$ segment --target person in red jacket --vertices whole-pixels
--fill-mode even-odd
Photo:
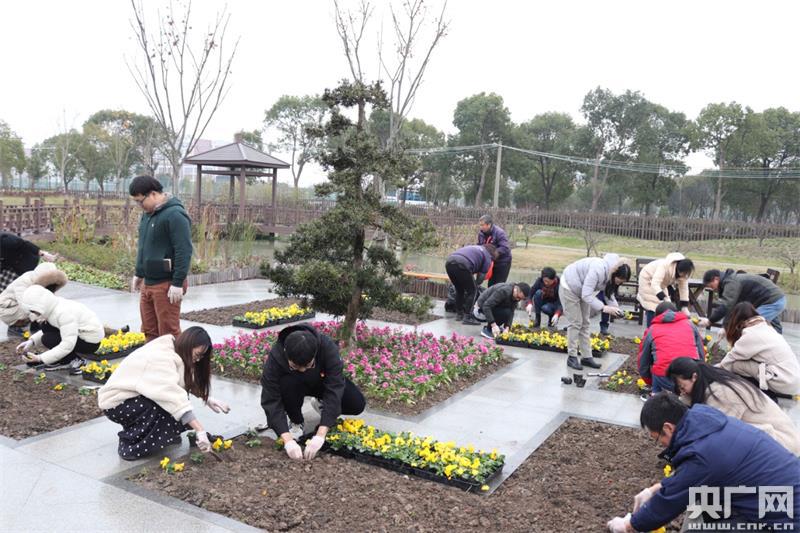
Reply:
[[[697,329],[683,312],[678,312],[676,307],[670,302],[663,302],[655,308],[655,317],[650,327],[646,330],[640,346],[638,357],[638,369],[640,375],[648,384],[652,384],[652,394],[665,390],[674,393],[674,384],[667,374],[667,370],[671,362],[678,357],[689,357],[695,359],[703,359],[705,355],[705,349],[702,337]]]

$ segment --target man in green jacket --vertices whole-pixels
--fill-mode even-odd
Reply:
[[[190,268],[192,252],[191,233],[191,221],[180,201],[163,192],[162,183],[150,176],[139,176],[130,181],[129,194],[140,206],[144,212],[140,219],[136,271],[131,283],[131,292],[141,291],[140,302],[141,328],[148,342],[162,335],[171,334],[176,336],[180,334],[180,308],[182,299],[187,289],[187,276]]]

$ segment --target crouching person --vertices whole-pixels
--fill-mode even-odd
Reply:
[[[339,415],[358,415],[365,409],[366,401],[360,390],[342,374],[343,365],[338,346],[330,337],[321,334],[310,325],[303,324],[289,327],[281,331],[264,365],[261,380],[262,389],[261,404],[265,412],[268,424],[283,441],[288,456],[293,460],[313,459],[324,443],[329,428],[335,424]],[[307,441],[304,453],[296,440],[305,434],[302,407],[306,395],[315,398],[314,406],[320,408],[321,421],[315,435]]]
[[[40,264],[33,270],[25,273],[15,279],[0,295],[0,320],[7,324],[9,335],[23,336],[22,328],[29,325],[29,312],[21,306],[21,300],[25,290],[34,285],[42,286],[54,293],[67,284],[67,277],[65,273],[57,269],[54,264],[45,262]]]
[[[31,330],[37,330],[28,340],[18,345],[17,351],[22,354],[26,362],[31,364],[46,363],[45,371],[70,367],[72,373],[78,371],[83,362],[80,356],[92,354],[99,348],[100,342],[104,337],[104,327],[97,315],[84,304],[56,296],[46,288],[39,285],[33,285],[25,290],[22,296],[21,305],[28,313],[32,323]],[[46,348],[42,354],[35,354],[30,350]]]
[[[499,283],[492,286],[482,293],[475,305],[474,313],[481,311],[486,316],[487,325],[482,328],[481,335],[490,339],[500,334],[502,330],[510,328],[513,323],[515,309],[520,301],[528,298],[530,293],[530,286],[525,283]]]
[[[800,460],[765,432],[706,405],[695,405],[689,408],[672,393],[662,392],[649,399],[643,407],[640,416],[641,425],[656,444],[667,447],[663,455],[671,464],[674,474],[643,490],[634,499],[632,516],[614,518],[608,522],[608,529],[615,533],[653,530],[667,524],[689,508],[683,530],[728,531],[750,529],[746,524],[764,524],[764,529],[772,531],[795,531],[800,525],[800,498],[792,497],[800,488]],[[764,510],[760,493],[766,488],[790,490],[785,509]],[[701,508],[710,501],[720,503],[719,512],[709,513],[717,519],[716,528],[703,529],[694,509]],[[723,515],[721,503],[730,501]]]
[[[229,413],[228,405],[209,396],[211,341],[209,335],[203,328],[195,326],[183,331],[177,338],[170,335],[161,336],[135,351],[125,358],[98,393],[98,404],[108,418],[122,426],[119,436],[118,454],[125,460],[135,460],[155,453],[167,446],[179,443],[183,431],[190,428],[196,432],[198,448],[204,453],[211,449],[208,434],[194,414],[189,399],[189,393],[201,399],[215,412]]]

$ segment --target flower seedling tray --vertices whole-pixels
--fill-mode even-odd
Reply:
[[[106,373],[104,378],[98,378],[96,374],[91,372],[82,372],[83,379],[89,381],[94,382],[100,384],[105,384],[109,378],[111,373]]]
[[[374,466],[380,467],[389,470],[406,475],[412,475],[427,480],[455,487],[468,492],[475,492],[480,493],[482,485],[488,485],[502,472],[503,468],[502,466],[489,475],[483,483],[473,482],[462,479],[449,479],[445,476],[423,469],[413,467],[398,460],[385,458],[369,454],[348,448],[334,449],[327,443],[322,449],[329,453]]]
[[[251,329],[261,329],[277,325],[290,323],[310,319],[316,316],[315,312],[305,314],[292,317],[273,320],[267,322],[263,325],[259,325],[252,322],[247,321],[234,318],[231,324],[235,327],[239,327]]]
[[[501,345],[546,351],[561,353],[567,353],[568,350],[546,345],[541,345],[529,344],[521,341],[509,340],[503,340],[498,338],[494,340],[496,344]],[[607,352],[592,349],[592,355],[595,357],[601,357]]]
[[[141,344],[116,352],[111,352],[103,354],[96,354],[84,355],[83,358],[89,361],[94,361],[98,362],[104,360],[111,360],[123,358],[144,345],[145,344]]]

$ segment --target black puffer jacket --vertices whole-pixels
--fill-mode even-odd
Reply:
[[[321,334],[310,325],[302,324],[283,329],[272,347],[268,358],[264,365],[261,378],[262,391],[261,404],[266,414],[269,427],[273,429],[278,436],[288,431],[287,417],[280,392],[280,382],[283,377],[295,371],[290,369],[284,347],[285,337],[296,331],[308,331],[317,337],[318,346],[315,366],[305,371],[305,378],[310,381],[322,381],[324,389],[320,426],[332,427],[341,413],[341,401],[345,386],[345,379],[342,372],[343,365],[338,346],[330,337]]]
[[[35,269],[39,262],[39,247],[29,241],[25,240],[14,234],[5,232],[0,232],[0,261],[2,268],[14,271],[18,276]]]
[[[731,269],[727,269],[721,277],[718,290],[719,296],[719,303],[709,317],[710,322],[714,323],[726,317],[736,304],[742,302],[749,302],[756,308],[762,305],[774,303],[785,295],[783,291],[770,280],[758,275],[743,273],[737,273]]]

